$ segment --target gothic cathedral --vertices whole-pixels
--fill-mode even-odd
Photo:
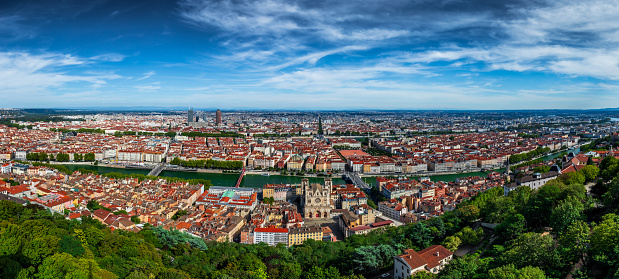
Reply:
[[[303,179],[301,183],[303,191],[303,210],[305,218],[330,218],[331,208],[331,202],[332,180],[328,177],[325,181],[324,186],[316,183],[310,185],[308,179]]]

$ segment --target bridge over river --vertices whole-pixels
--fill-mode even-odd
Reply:
[[[362,189],[367,189],[372,188],[362,179],[361,178],[358,173],[354,172],[345,172],[343,175],[344,179],[352,181],[355,187]]]

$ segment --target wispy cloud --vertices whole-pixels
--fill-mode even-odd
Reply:
[[[104,54],[95,56],[90,58],[90,60],[95,61],[119,62],[124,60],[126,57],[126,56],[121,54],[115,53],[107,53],[109,54]]]
[[[284,63],[270,67],[264,69],[268,71],[278,70],[289,67],[295,65],[300,65],[306,63],[311,65],[315,65],[319,60],[323,58],[331,55],[353,51],[367,50],[369,48],[366,46],[348,46],[340,48],[331,50],[317,52],[308,54],[295,58],[291,59]]]
[[[4,81],[0,85],[0,94],[5,98],[9,98],[11,94],[16,92],[25,93],[31,93],[65,85],[69,83],[82,82],[89,84],[104,84],[109,80],[116,79],[121,76],[113,74],[68,74],[67,72],[71,67],[83,65],[89,62],[89,60],[70,55],[53,53],[37,54],[32,54],[25,52],[0,52],[0,79]]]
[[[139,85],[133,87],[136,89],[142,92],[149,92],[156,91],[160,89],[161,89],[160,82],[156,82],[146,85]]]
[[[146,73],[145,72],[143,76],[135,80],[137,80],[138,81],[147,79],[155,75],[157,73],[154,71],[150,71]]]
[[[615,50],[619,47],[619,0],[601,1],[554,1],[542,2],[502,1],[492,4],[481,1],[472,1],[469,7],[457,1],[430,2],[422,1],[392,1],[386,6],[374,1],[366,1],[361,5],[355,1],[291,1],[279,0],[257,1],[247,0],[235,1],[185,0],[180,3],[179,13],[184,20],[200,27],[223,29],[227,45],[239,38],[238,48],[248,38],[259,38],[258,43],[249,45],[247,50],[237,51],[231,56],[221,55],[219,59],[245,62],[248,69],[259,67],[264,70],[279,70],[294,66],[314,66],[318,60],[336,53],[358,55],[359,51],[371,49],[396,49],[425,40],[440,40],[443,44],[436,46],[434,50],[411,51],[408,58],[400,61],[402,66],[447,61],[454,62],[451,67],[464,69],[472,64],[484,71],[504,70],[517,72],[530,71],[550,72],[568,76],[585,76],[614,80],[619,78],[619,59]],[[390,57],[389,51],[378,56],[366,57],[360,58],[373,60],[383,58],[389,61],[398,61],[398,57]],[[270,47],[288,42],[299,47],[285,51]],[[316,42],[323,42],[320,50],[315,49]]]
[[[25,20],[22,16],[15,14],[9,15],[0,15],[0,37],[11,40],[16,40],[24,38],[33,37],[34,33],[33,28],[26,26],[21,22]]]

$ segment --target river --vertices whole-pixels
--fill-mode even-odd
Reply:
[[[170,177],[178,177],[188,179],[203,179],[210,180],[213,185],[231,187],[235,185],[238,178],[239,174],[214,173],[188,172],[169,171],[163,171],[159,176]],[[269,176],[255,175],[246,175],[241,183],[240,187],[247,187],[260,188],[267,184],[300,184],[303,177],[295,176],[291,176],[273,175]],[[142,174],[147,175],[149,170],[114,168],[102,166],[84,165],[65,165],[70,171],[74,171],[80,168],[97,171],[99,173],[103,173],[116,172],[124,174]],[[430,176],[431,181],[452,181],[462,177],[480,176],[484,177],[487,176],[487,172],[471,172],[467,173],[463,173],[443,175],[438,175]],[[340,176],[332,177],[334,185],[345,184],[346,182]],[[322,183],[325,179],[321,177],[308,177],[311,183]],[[367,184],[376,185],[376,181],[375,177],[362,177]],[[560,152],[541,157],[545,161],[556,158]],[[569,150],[579,152],[580,148]],[[503,168],[494,171],[502,172]]]
[[[231,187],[235,185],[240,174],[216,173],[186,172],[172,171],[164,171],[158,176],[169,177],[178,177],[188,179],[203,179],[210,180],[213,185]],[[267,184],[300,184],[304,177],[294,176],[273,175],[269,176],[255,175],[245,175],[241,183],[240,187],[249,187],[260,188]],[[84,165],[65,165],[71,172],[81,168],[96,171],[100,173],[118,172],[124,174],[142,174],[147,175],[149,170],[114,168],[102,166]],[[308,177],[310,183],[322,183],[325,179],[322,177]],[[336,185],[347,183],[339,176],[337,177],[332,177],[333,183]],[[374,184],[376,178],[365,178],[366,182]]]

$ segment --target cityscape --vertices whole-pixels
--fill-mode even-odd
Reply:
[[[278,279],[566,279],[619,278],[619,4],[619,0],[563,1],[538,0],[447,1],[213,0],[59,1],[9,0],[0,2],[0,278],[190,279]]]
[[[62,115],[39,114],[35,110],[3,109],[0,129],[1,197],[5,200],[38,207],[71,221],[96,220],[112,231],[124,230],[136,233],[151,227],[180,232],[209,242],[251,245],[263,242],[273,246],[294,247],[309,241],[340,242],[360,236],[381,234],[393,227],[406,228],[414,224],[469,214],[463,211],[478,196],[493,192],[499,197],[510,197],[522,187],[538,190],[548,183],[566,183],[580,175],[588,190],[600,166],[613,156],[619,122],[613,113],[594,111],[532,111],[495,112],[427,111],[393,112],[385,111],[333,112],[209,111],[190,109],[186,111],[136,112],[63,111]],[[420,252],[408,248],[390,264],[394,270],[378,274],[385,277],[404,278],[417,274],[415,269],[437,274],[455,255],[461,257],[474,252],[472,245],[479,242],[466,240],[451,241],[446,238],[443,242]],[[462,230],[480,240],[504,218],[490,213],[486,223],[474,222]],[[428,254],[442,253],[444,257],[435,264]],[[408,274],[398,275],[395,270],[407,270]],[[425,264],[413,266],[423,260]]]

